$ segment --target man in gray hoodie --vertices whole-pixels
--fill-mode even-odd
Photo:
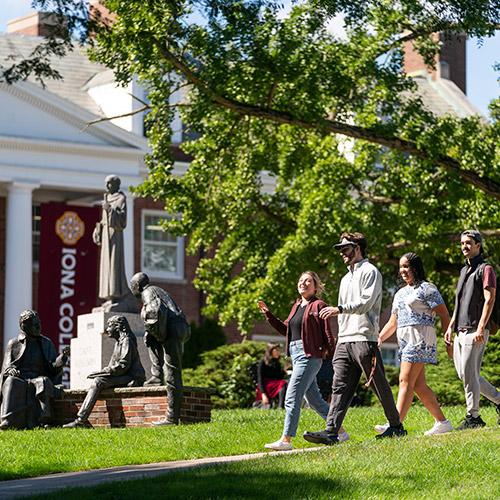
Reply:
[[[356,390],[362,373],[367,377],[367,385],[373,389],[382,405],[389,424],[388,430],[376,437],[381,438],[406,435],[398,413],[390,387],[387,381],[380,352],[377,345],[382,294],[382,276],[376,267],[370,263],[366,257],[366,239],[362,233],[342,233],[340,243],[333,247],[338,250],[349,270],[341,281],[338,306],[323,308],[319,315],[323,318],[337,316],[339,326],[338,341],[333,360],[334,375],[329,413],[326,422],[326,430],[318,432],[306,432],[303,437],[310,442],[330,445],[338,442],[338,433]]]

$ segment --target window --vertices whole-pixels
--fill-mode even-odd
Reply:
[[[32,204],[32,243],[33,265],[37,269],[39,264],[40,242],[41,218],[41,213],[40,204]]]
[[[142,270],[151,277],[167,279],[175,279],[179,280],[184,278],[184,238],[175,236],[164,231],[160,223],[170,217],[165,212],[144,210],[142,214]]]

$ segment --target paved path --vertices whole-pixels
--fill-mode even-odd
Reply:
[[[38,494],[46,494],[58,489],[85,486],[93,486],[107,482],[148,478],[171,472],[182,471],[197,468],[262,458],[268,456],[303,453],[324,449],[324,447],[315,447],[289,451],[256,453],[252,454],[176,461],[137,465],[123,466],[101,469],[77,472],[52,474],[33,478],[5,481],[0,482],[0,499],[7,500]]]

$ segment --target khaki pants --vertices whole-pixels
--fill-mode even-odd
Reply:
[[[474,338],[475,332],[459,331],[455,338],[453,359],[458,376],[463,383],[465,392],[467,415],[474,417],[479,417],[479,403],[481,394],[491,401],[496,404],[500,404],[500,392],[490,383],[480,375],[480,371],[484,352],[489,336],[489,330],[484,330],[484,343],[478,343],[474,342]]]

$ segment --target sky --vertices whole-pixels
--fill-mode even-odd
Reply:
[[[473,39],[468,40],[467,49],[467,95],[471,102],[486,116],[489,114],[488,109],[488,103],[493,99],[500,95],[500,85],[498,81],[500,73],[494,71],[493,66],[496,62],[500,63],[500,31],[498,31],[495,37],[484,40],[482,45],[478,44],[478,41]],[[0,0],[0,32],[5,32],[7,21],[15,18],[24,16],[32,12],[31,7],[31,0]]]

